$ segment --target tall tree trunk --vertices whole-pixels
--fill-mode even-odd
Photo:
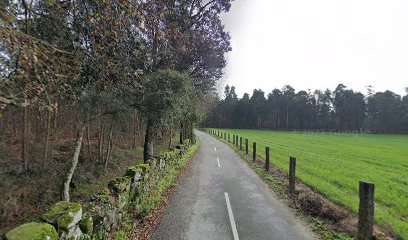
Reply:
[[[98,156],[100,162],[103,162],[104,156],[103,150],[104,142],[104,128],[105,128],[104,124],[103,124],[101,119],[99,120],[98,131]]]
[[[107,168],[108,164],[111,153],[112,142],[113,128],[113,121],[114,121],[112,118],[109,130],[108,143],[106,154],[105,161],[105,171]]]
[[[183,137],[184,139],[183,132],[183,123],[181,123],[180,130],[180,144],[182,144],[184,140]]]
[[[7,127],[8,121],[9,112],[7,111],[4,112],[6,113],[2,116],[0,112],[0,118],[1,130],[3,131],[0,131],[4,134],[6,134]]]
[[[22,141],[22,161],[23,169],[26,173],[28,170],[28,128],[28,107],[24,107],[23,110],[22,118],[23,122]]]
[[[134,124],[133,131],[134,129],[133,138],[133,148],[134,150],[137,146],[137,139],[140,139],[140,126],[138,114],[137,110],[135,108],[134,119]]]
[[[34,123],[31,125],[34,125],[34,131],[36,135],[36,140],[41,141],[43,136],[42,133],[44,133],[44,129],[46,132],[47,125],[47,121],[48,117],[44,119],[43,112],[39,107],[36,112],[36,114],[34,114]],[[44,122],[45,120],[45,124]]]
[[[168,148],[171,149],[172,145],[172,141],[173,133],[172,129],[173,129],[171,126],[169,136],[169,144]]]
[[[18,115],[18,113],[16,113],[15,115],[14,113],[13,122],[13,132],[15,137],[17,137],[17,125],[18,119],[17,121]]]
[[[54,144],[57,142],[57,127],[58,111],[58,107],[57,103],[54,108],[54,114],[53,125],[51,133],[51,158],[55,157],[54,156],[53,145]]]
[[[277,121],[276,112],[274,112],[273,117],[274,115],[273,119],[274,117],[273,121],[275,130],[277,127]]]
[[[74,113],[72,114],[73,118],[73,126],[72,133],[73,131],[73,136],[72,136],[74,140],[76,137],[76,132],[77,134],[76,130],[78,129],[77,120],[77,110],[74,110]]]
[[[260,118],[258,113],[257,118],[257,128],[260,128]]]
[[[89,159],[91,162],[92,158],[92,152],[91,148],[90,135],[90,129],[91,125],[89,124],[87,128],[87,141],[88,149]]]
[[[144,163],[147,163],[149,159],[153,156],[153,121],[149,115],[147,122],[145,137],[144,148]]]
[[[70,193],[69,195],[70,189],[70,185],[72,178],[77,166],[80,153],[83,140],[83,137],[85,129],[85,123],[79,130],[77,135],[77,141],[74,153],[71,164],[71,167],[69,171],[65,183],[64,181],[63,200],[66,201],[70,202]]]
[[[287,105],[286,112],[286,128],[289,129],[289,118],[288,107]]]
[[[52,114],[51,111],[47,111],[46,129],[46,135],[45,137],[44,152],[43,167],[44,169],[48,160],[49,144],[50,135],[51,123],[51,118]]]

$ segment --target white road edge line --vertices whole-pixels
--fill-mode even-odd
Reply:
[[[219,158],[217,156],[217,162],[219,169],[221,167],[220,164]]]
[[[233,239],[235,240],[239,240],[238,234],[235,222],[233,215],[232,209],[230,204],[229,197],[227,192],[224,192],[225,197],[226,201],[227,207],[228,212],[231,225],[233,235]]]

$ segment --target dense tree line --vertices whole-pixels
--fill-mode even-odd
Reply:
[[[191,137],[193,124],[201,117],[197,109],[204,108],[205,99],[221,76],[225,63],[224,53],[230,50],[229,36],[220,21],[220,14],[229,10],[231,0],[198,1],[194,0],[173,1],[155,0],[146,1],[136,0],[117,1],[113,0],[78,0],[66,1],[26,0],[16,1],[6,0],[0,7],[0,116],[2,135],[21,141],[21,165],[26,173],[31,171],[29,149],[34,140],[43,142],[43,167],[46,167],[49,156],[52,152],[52,144],[60,138],[71,136],[76,142],[70,169],[65,180],[64,200],[69,200],[69,185],[76,168],[85,137],[88,143],[97,140],[97,151],[89,150],[89,154],[107,167],[115,141],[126,139],[135,145],[140,134],[144,134],[144,160],[148,161],[153,156],[153,137],[168,134],[171,142],[175,130],[179,130],[183,138]]]
[[[238,98],[234,87],[225,86],[224,98],[218,101],[204,122],[204,125],[211,127],[232,128],[259,128],[293,130],[356,131],[368,131],[378,133],[397,133],[408,132],[408,87],[407,95],[403,97],[390,91],[380,92],[374,92],[370,86],[366,95],[349,89],[344,84],[339,84],[334,91],[327,89],[325,91],[317,90],[313,92],[303,90],[296,92],[294,88],[288,85],[280,89],[275,89],[266,95],[264,91],[255,88],[251,96],[245,92],[242,98]]]

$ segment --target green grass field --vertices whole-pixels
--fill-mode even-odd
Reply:
[[[302,182],[332,201],[358,213],[358,182],[362,181],[374,183],[376,187],[375,192],[375,219],[377,224],[384,227],[391,228],[401,239],[408,239],[408,135],[345,134],[327,133],[288,132],[259,130],[249,130],[215,129],[231,134],[231,143],[233,134],[237,134],[244,138],[248,138],[250,151],[252,151],[252,142],[257,141],[257,154],[265,160],[265,147],[269,145],[271,163],[287,173],[289,164],[289,156],[297,157],[297,176]]]

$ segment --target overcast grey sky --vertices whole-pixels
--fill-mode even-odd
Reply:
[[[218,86],[221,93],[225,84],[236,86],[239,98],[245,92],[252,93],[254,88],[260,88],[267,93],[276,87],[281,88],[287,83],[297,90],[322,89],[328,88],[332,90],[341,82],[350,88],[366,93],[366,86],[372,85],[376,91],[390,90],[405,95],[405,87],[408,87],[408,0],[402,0],[236,0],[233,4],[230,12],[224,15],[222,19],[232,38],[231,42],[233,50],[228,55],[228,63],[223,79]]]

